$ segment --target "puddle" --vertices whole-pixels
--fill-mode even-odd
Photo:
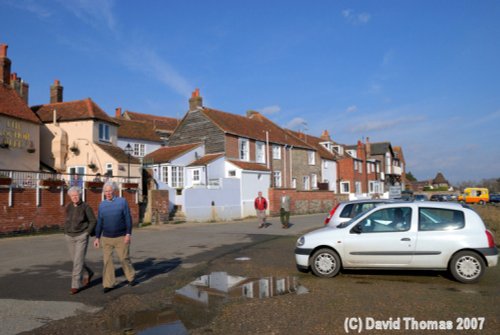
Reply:
[[[306,294],[309,290],[299,284],[297,277],[274,277],[250,278],[229,275],[225,272],[214,272],[200,277],[175,292],[172,305],[162,311],[145,311],[129,316],[121,316],[114,319],[110,328],[121,330],[124,335],[152,335],[163,334],[182,335],[189,334],[188,330],[205,326],[215,317],[222,306],[232,299],[262,299],[285,294]]]

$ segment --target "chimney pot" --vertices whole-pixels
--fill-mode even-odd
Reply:
[[[121,118],[121,111],[122,111],[121,107],[119,107],[115,109],[115,117],[117,118]]]
[[[193,93],[192,91],[192,96],[189,100],[189,107],[190,111],[195,110],[202,107],[202,98],[200,95],[199,90],[197,87]]]

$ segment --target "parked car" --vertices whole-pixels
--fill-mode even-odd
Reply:
[[[297,268],[302,271],[311,271],[319,277],[334,277],[343,269],[417,269],[448,270],[457,281],[464,283],[473,283],[478,281],[484,273],[486,268],[496,266],[498,261],[498,253],[492,233],[486,229],[481,217],[469,207],[456,203],[418,202],[400,202],[396,203],[381,204],[350,221],[340,224],[336,228],[326,227],[313,231],[302,236],[297,240],[295,255]]]
[[[352,201],[342,202],[333,207],[325,219],[323,224],[334,227],[339,224],[350,220],[356,216],[375,207],[376,205],[394,201],[390,199],[366,199],[364,200],[356,200]]]
[[[498,193],[493,193],[489,195],[489,202],[492,203],[500,203],[500,194]]]
[[[430,201],[440,201],[438,202],[448,201],[449,198],[448,195],[444,194],[432,194],[430,198]]]
[[[428,201],[429,199],[427,195],[423,194],[417,194],[415,195],[414,196],[414,201]]]

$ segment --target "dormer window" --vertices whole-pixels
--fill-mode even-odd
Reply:
[[[109,126],[108,124],[100,123],[99,124],[99,140],[105,142],[110,142]]]
[[[340,155],[343,155],[343,147],[338,145],[335,145],[331,148],[335,151]]]

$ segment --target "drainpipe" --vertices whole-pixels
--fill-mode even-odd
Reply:
[[[290,153],[289,166],[290,164],[290,185],[292,185],[293,177],[293,168],[292,170],[293,164],[293,156],[292,158],[293,147],[295,146],[291,145],[289,149]]]
[[[268,170],[270,168],[269,151],[269,133],[270,132],[266,131],[266,161]]]
[[[286,159],[286,151],[288,146],[289,145],[285,144],[284,149],[283,166],[283,170],[284,174],[283,179],[285,183],[284,187],[288,187],[286,185],[287,176]]]

